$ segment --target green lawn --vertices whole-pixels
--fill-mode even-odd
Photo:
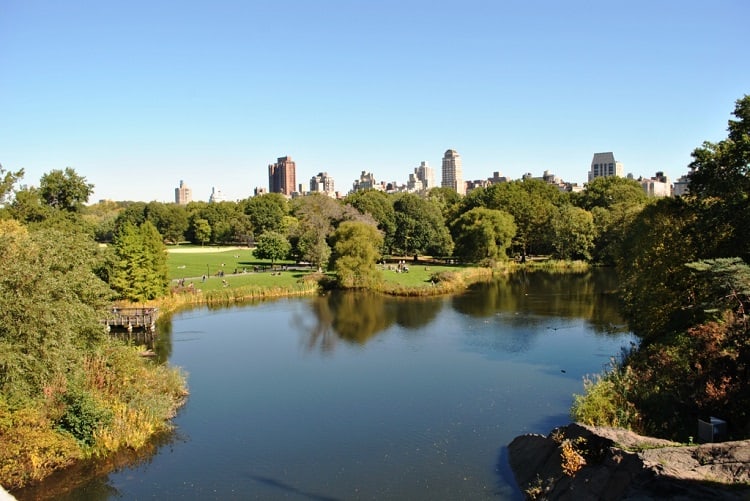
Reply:
[[[300,278],[311,271],[306,269],[302,270],[285,271],[278,275],[270,270],[271,264],[269,260],[256,259],[249,248],[225,250],[219,248],[209,251],[205,248],[199,247],[180,246],[169,248],[168,262],[169,276],[175,286],[178,280],[184,278],[186,287],[191,281],[196,288],[206,291],[224,288],[226,282],[228,287],[255,285],[263,287],[284,286],[294,284]],[[278,269],[284,265],[294,267],[294,263],[285,261],[274,263],[274,268]],[[223,277],[217,276],[220,271],[225,272]],[[206,274],[206,282],[202,281],[202,276]]]
[[[202,247],[180,246],[169,248],[177,250],[169,253],[168,262],[169,276],[175,286],[178,279],[185,278],[185,286],[192,282],[194,286],[205,291],[224,288],[254,285],[262,287],[287,286],[294,284],[303,276],[313,271],[306,267],[298,267],[292,262],[288,261],[273,263],[276,269],[284,265],[290,267],[290,271],[275,272],[270,271],[270,261],[256,259],[248,248],[226,250],[219,248],[212,250]],[[407,264],[409,272],[396,272],[397,264],[379,265],[386,284],[410,288],[431,286],[430,278],[436,272],[462,269],[458,266],[446,266],[422,263],[416,264],[409,260]],[[219,271],[224,271],[224,278],[216,276]],[[207,276],[206,282],[201,281],[203,274]],[[265,266],[266,271],[260,271]]]

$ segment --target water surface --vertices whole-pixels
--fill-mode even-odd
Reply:
[[[522,433],[548,433],[552,427],[568,423],[572,394],[581,392],[583,376],[599,372],[633,340],[616,311],[613,276],[599,272],[576,275],[520,274],[489,284],[482,284],[459,296],[424,299],[387,298],[370,294],[331,294],[313,298],[289,299],[225,309],[197,309],[176,316],[160,330],[160,353],[189,373],[190,398],[175,420],[176,432],[135,465],[88,479],[61,499],[302,499],[329,500],[370,499],[522,499],[507,466],[506,445]]]

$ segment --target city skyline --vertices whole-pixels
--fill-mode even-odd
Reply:
[[[512,179],[549,170],[569,182],[585,184],[593,152],[612,151],[634,177],[664,172],[674,180],[687,173],[691,152],[704,142],[723,140],[735,101],[750,91],[750,67],[746,63],[743,20],[750,16],[750,4],[742,0],[719,0],[708,7],[700,1],[608,3],[535,1],[518,2],[391,0],[370,4],[340,0],[272,2],[221,0],[210,5],[192,0],[153,3],[142,0],[110,5],[74,0],[67,2],[7,0],[0,9],[0,111],[0,163],[6,171],[26,170],[22,184],[37,185],[42,174],[69,166],[95,186],[91,201],[106,199],[170,201],[175,182],[183,178],[193,190],[193,198],[206,200],[215,186],[228,201],[244,198],[267,184],[269,160],[289,154],[298,165],[297,183],[306,185],[314,174],[325,172],[335,179],[338,191],[347,191],[360,171],[374,172],[380,180],[403,182],[423,160],[438,170],[447,147],[461,153],[464,180],[484,179],[497,171]],[[278,25],[284,28],[284,37],[268,36]]]

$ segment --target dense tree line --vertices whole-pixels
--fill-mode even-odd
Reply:
[[[113,217],[101,217],[84,206],[94,187],[70,168],[43,175],[37,188],[14,188],[23,176],[23,171],[9,173],[0,168],[0,308],[0,484],[8,488],[21,487],[75,461],[109,453],[125,447],[142,448],[153,434],[169,428],[168,421],[184,396],[185,381],[178,371],[145,360],[135,349],[107,335],[102,321],[113,299],[119,296],[139,300],[164,294],[166,274],[166,257],[161,234],[147,221],[138,226],[127,223],[116,230]],[[106,221],[110,224],[114,245],[104,248],[95,241],[96,227]],[[152,290],[131,290],[134,272],[148,272],[141,283],[152,283]]]
[[[747,230],[750,213],[750,95],[737,101],[726,139],[715,143],[707,142],[693,151],[688,195],[678,199],[662,199],[638,211],[616,209],[612,214],[622,214],[622,220],[614,224],[625,227],[607,239],[606,246],[616,262],[621,280],[624,311],[632,328],[642,339],[640,346],[598,380],[589,382],[586,395],[578,398],[574,412],[577,418],[599,423],[630,426],[646,432],[685,441],[697,434],[697,419],[707,420],[711,416],[726,419],[733,437],[747,438],[750,434],[750,328],[747,315],[750,310],[750,234]]]

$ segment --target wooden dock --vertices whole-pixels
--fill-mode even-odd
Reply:
[[[104,321],[108,331],[115,330],[124,330],[130,333],[134,331],[144,331],[148,333],[153,333],[156,329],[156,321],[158,317],[158,308],[120,308],[118,307],[111,310]]]

